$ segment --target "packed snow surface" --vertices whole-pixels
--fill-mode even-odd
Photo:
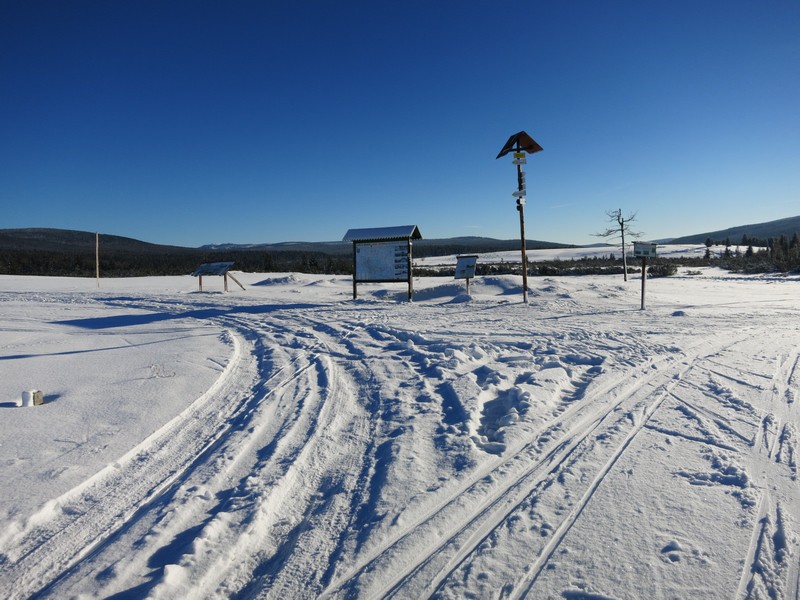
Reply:
[[[402,284],[361,285],[355,301],[350,278],[293,274],[235,274],[248,290],[223,293],[209,277],[201,294],[191,277],[102,280],[55,278],[0,277],[0,586],[9,598],[547,598],[577,600],[661,598],[797,598],[800,530],[798,387],[800,383],[800,281],[793,277],[741,277],[710,269],[682,270],[674,277],[647,281],[647,310],[640,310],[640,279],[617,276],[530,278],[529,303],[522,303],[519,276],[477,277],[466,296],[464,282],[445,278],[416,279],[413,303]],[[19,407],[23,390],[43,391],[44,405]]]

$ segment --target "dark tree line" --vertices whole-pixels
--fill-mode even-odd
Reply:
[[[714,246],[724,246],[729,247],[735,245],[746,247],[751,246],[755,248],[762,247],[766,247],[770,245],[770,241],[778,238],[762,238],[754,236],[748,236],[747,234],[743,234],[739,241],[733,240],[729,237],[722,239],[714,239],[709,237],[705,241],[705,245],[710,248]],[[798,233],[795,233],[793,237],[797,237]],[[787,236],[779,236],[782,238]]]
[[[249,272],[300,272],[322,274],[352,274],[352,255],[294,250],[279,251],[178,249],[159,252],[142,252],[119,249],[103,250],[101,245],[100,267],[101,277],[121,277],[190,274],[200,263],[231,261],[235,263],[233,270]],[[697,266],[714,265],[737,272],[779,272],[800,271],[800,233],[765,239],[744,236],[736,246],[727,239],[716,245],[713,240],[707,240],[708,251],[704,259],[656,259],[665,265]],[[95,277],[95,255],[93,250],[41,250],[17,247],[0,249],[0,274],[23,275]],[[606,257],[529,263],[529,276],[639,273],[638,269],[626,267],[618,253],[611,253]],[[519,263],[484,263],[478,262],[477,275],[519,273]],[[415,276],[447,275],[440,270],[415,268]],[[674,270],[665,266],[653,270],[653,275],[666,274]],[[724,247],[712,252],[715,245]]]
[[[533,277],[540,276],[615,275],[623,274],[627,268],[627,274],[641,274],[641,268],[626,265],[621,258],[617,258],[613,252],[606,256],[598,256],[586,258],[564,259],[558,259],[528,264],[528,274]],[[687,266],[700,266],[708,263],[703,259],[693,259],[658,259],[648,267],[648,275],[654,277],[673,275],[677,272],[678,265]],[[483,263],[479,261],[476,267],[476,276],[512,274],[520,275],[520,262]],[[414,271],[416,276],[433,276],[452,277],[454,273],[454,268],[422,268],[416,267]]]
[[[319,252],[289,251],[270,252],[250,251],[213,251],[193,250],[171,253],[135,253],[123,251],[100,251],[100,272],[102,277],[122,277],[190,274],[202,263],[231,261],[235,263],[232,270],[250,272],[300,272],[326,274],[352,274],[352,257],[335,256]],[[30,249],[7,249],[0,251],[0,274],[23,275],[95,277],[95,253],[90,251],[45,251]]]
[[[733,249],[727,244],[717,263],[724,268],[739,272],[787,272],[800,271],[800,234],[796,233],[791,236],[784,235],[764,240],[751,240],[743,252],[740,247]]]

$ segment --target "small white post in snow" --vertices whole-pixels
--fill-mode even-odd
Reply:
[[[31,390],[27,391],[22,391],[22,401],[21,405],[24,407],[29,407],[41,405],[44,403],[43,398],[43,393],[39,390]]]

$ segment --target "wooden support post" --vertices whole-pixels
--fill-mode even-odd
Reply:
[[[228,274],[227,272],[223,274],[224,282],[224,290],[227,294],[228,290]]]
[[[97,288],[100,289],[100,278],[99,255],[99,231],[96,234],[96,278]]]
[[[357,244],[354,240],[353,245],[353,299],[355,300],[357,297]]]
[[[413,280],[412,257],[412,243],[409,237],[407,249],[408,247],[408,297],[409,301],[413,301]]]
[[[199,284],[199,291],[201,292],[203,291],[202,278],[204,276],[200,275],[198,276]]]
[[[246,291],[245,287],[231,274],[229,272],[228,275],[234,282],[238,284],[240,288],[244,291]]]
[[[647,258],[644,256],[642,256],[642,272],[641,295],[641,310],[645,310],[645,295],[646,273],[646,268]]]

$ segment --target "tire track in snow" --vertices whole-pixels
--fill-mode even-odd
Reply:
[[[180,538],[185,531],[194,531],[192,543],[181,549],[179,555],[171,557],[167,568],[172,572],[162,575],[161,580],[154,582],[152,595],[168,593],[177,583],[196,595],[208,595],[197,591],[197,585],[207,585],[208,578],[205,573],[191,575],[193,568],[192,557],[203,549],[210,557],[221,553],[226,555],[230,547],[224,547],[222,540],[243,521],[254,518],[252,513],[259,500],[259,492],[266,486],[280,487],[282,480],[294,478],[293,464],[314,428],[321,400],[316,396],[314,386],[310,383],[318,374],[319,366],[314,355],[309,357],[301,353],[279,369],[279,373],[287,370],[288,376],[262,396],[258,413],[249,418],[247,428],[240,427],[235,435],[230,436],[218,453],[228,458],[221,465],[191,473],[182,484],[183,488],[208,490],[221,500],[210,508],[204,506],[189,523],[185,517],[158,532],[159,537],[169,545],[169,540]],[[211,569],[213,576],[220,576],[230,570],[220,566],[217,570]],[[231,480],[239,482],[231,487]],[[246,564],[250,555],[243,557]],[[184,565],[188,555],[189,565]],[[258,463],[252,464],[255,456]]]
[[[307,346],[308,373],[316,373],[302,390],[284,388],[288,396],[280,402],[298,407],[291,418],[277,416],[281,424],[279,432],[267,443],[256,429],[248,437],[268,444],[269,449],[259,461],[247,467],[240,484],[226,493],[227,501],[216,509],[194,536],[195,542],[150,591],[152,597],[172,597],[190,595],[209,597],[255,597],[264,589],[269,597],[291,592],[302,581],[304,590],[319,588],[318,578],[326,572],[329,560],[340,542],[341,532],[350,524],[352,497],[359,484],[365,453],[337,453],[342,442],[352,449],[366,446],[371,438],[369,415],[349,399],[354,395],[352,379],[335,364],[329,344],[345,341],[353,331],[334,331],[331,338],[311,332],[310,327],[285,327],[279,321],[259,323],[268,345],[273,346],[279,334],[287,333],[302,338]],[[243,321],[242,326],[253,326],[252,322]]]
[[[299,559],[311,556],[326,561],[328,553],[319,548],[329,541],[323,538],[331,531],[332,524],[321,525],[329,513],[321,508],[327,500],[338,500],[336,494],[326,492],[347,487],[348,482],[325,480],[325,474],[329,469],[346,477],[355,470],[351,465],[333,469],[326,456],[338,457],[331,449],[342,440],[338,434],[342,427],[334,422],[342,415],[335,415],[333,406],[340,391],[334,384],[327,391],[310,390],[303,410],[306,414],[269,460],[252,468],[244,485],[235,491],[233,501],[217,513],[199,537],[213,542],[194,553],[186,554],[177,565],[186,571],[185,579],[192,581],[191,585],[174,587],[167,579],[154,592],[155,597],[181,595],[188,590],[207,591],[224,596],[243,594],[246,598],[249,590],[259,589],[265,581],[279,590],[282,579],[301,581],[319,572],[320,565],[312,566]],[[242,562],[233,564],[231,556]]]
[[[321,414],[314,436],[303,444],[300,455],[293,463],[293,468],[303,472],[303,477],[280,493],[271,492],[265,499],[276,516],[292,513],[292,529],[285,542],[272,553],[257,550],[258,559],[246,586],[236,593],[237,597],[282,597],[296,593],[298,584],[310,594],[320,589],[331,559],[352,523],[352,509],[364,483],[364,464],[369,455],[375,427],[374,415],[361,407],[353,414],[351,399],[357,396],[355,379],[340,368],[332,358],[330,348],[324,359],[326,374],[324,390],[327,415]],[[336,452],[343,445],[349,452]],[[281,509],[280,502],[284,502],[287,508]],[[351,413],[345,412],[349,405]]]
[[[257,355],[244,337],[252,337],[252,322],[238,322],[234,319],[215,320],[218,325],[222,322],[234,341],[235,352],[225,372],[211,388],[180,415],[108,468],[54,502],[65,506],[53,517],[44,516],[45,523],[37,526],[29,536],[27,555],[21,548],[0,566],[0,577],[6,568],[36,560],[39,569],[25,568],[25,576],[39,581],[30,588],[42,587],[43,591],[59,584],[74,565],[85,563],[122,537],[133,522],[143,517],[159,504],[164,504],[163,510],[171,510],[164,498],[173,498],[187,483],[194,472],[200,470],[231,469],[243,450],[231,461],[222,450],[244,428],[264,399],[296,381],[311,365],[298,363],[304,356],[302,352],[270,374],[257,375]],[[159,537],[171,539],[172,529],[166,528]],[[157,544],[159,536],[150,532],[150,541]],[[185,523],[191,516],[183,514],[178,523]],[[163,310],[162,306],[147,305],[150,310]],[[208,466],[207,461],[221,464]],[[65,555],[56,559],[59,552]]]
[[[481,469],[447,498],[359,562],[348,574],[344,574],[325,591],[322,597],[349,595],[362,579],[373,573],[395,575],[374,584],[368,595],[381,597],[401,592],[414,578],[423,577],[423,571],[432,570],[434,575],[427,575],[426,591],[415,595],[430,594],[480,542],[508,516],[545,478],[549,477],[604,420],[656,379],[667,377],[670,381],[690,367],[670,367],[669,374],[652,368],[652,363],[633,371],[640,371],[640,377],[629,383],[630,373],[618,377],[578,404],[574,404],[549,424],[548,430],[570,423],[569,419],[578,413],[574,423],[544,457],[536,457],[535,441],[513,450],[512,456],[503,457]],[[592,404],[616,390],[618,394],[613,401],[602,404],[601,408],[593,408]],[[533,463],[516,474],[508,467],[522,459]],[[490,476],[504,483],[487,492],[483,480]],[[427,544],[424,540],[439,540],[432,547],[428,541],[426,550],[414,549],[414,544]],[[439,538],[455,520],[457,527]],[[690,359],[690,365],[697,358],[695,352]],[[406,564],[402,569],[388,565]],[[413,553],[411,560],[403,554]]]

